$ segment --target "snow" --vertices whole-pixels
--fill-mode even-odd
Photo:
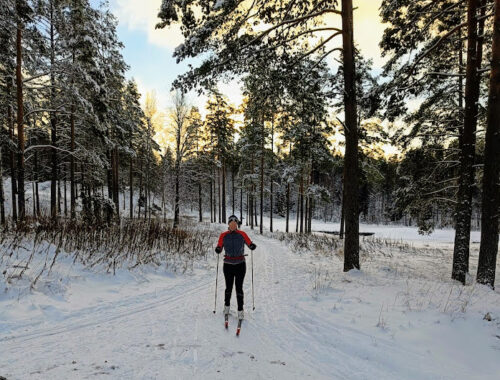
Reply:
[[[247,259],[247,274],[244,286],[246,319],[239,337],[235,336],[235,296],[233,291],[229,331],[223,329],[223,275],[219,266],[217,313],[213,315],[216,254],[196,263],[191,270],[183,274],[160,267],[143,266],[131,270],[120,268],[113,277],[101,268],[87,269],[61,253],[50,275],[42,277],[31,291],[29,287],[30,270],[26,272],[26,279],[7,284],[1,275],[0,286],[9,290],[0,294],[0,375],[10,379],[62,379],[85,378],[148,379],[180,378],[221,379],[225,378],[282,379],[497,379],[500,372],[500,293],[474,283],[464,287],[449,279],[451,251],[442,242],[448,241],[448,231],[439,232],[432,243],[425,236],[421,245],[413,247],[395,242],[392,246],[383,246],[365,237],[360,244],[365,247],[361,271],[342,272],[342,260],[337,251],[327,256],[314,251],[296,251],[272,234],[259,235],[256,231],[243,227],[258,247]],[[411,237],[410,231],[389,226],[366,226],[378,234]],[[252,256],[254,260],[255,310],[252,310],[251,271]],[[488,311],[494,320],[489,321],[482,319]],[[213,225],[216,230],[223,230],[223,226]],[[0,267],[7,262],[3,256]]]

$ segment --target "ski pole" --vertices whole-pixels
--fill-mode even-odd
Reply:
[[[217,296],[218,278],[218,274],[219,260],[220,254],[217,254],[217,263],[216,278],[215,295],[215,301],[213,313],[215,314],[216,312],[216,306]]]
[[[251,251],[251,255],[252,269],[252,298],[253,306],[253,310],[255,310],[254,293],[254,284],[253,265],[253,251]]]

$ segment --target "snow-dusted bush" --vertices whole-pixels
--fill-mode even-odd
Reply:
[[[185,271],[193,265],[194,261],[204,259],[217,237],[217,232],[202,224],[188,225],[175,229],[166,224],[156,220],[134,220],[124,221],[120,224],[89,224],[82,221],[76,221],[69,223],[60,223],[42,219],[34,223],[26,223],[4,233],[0,245],[0,270],[3,275],[3,281],[7,284],[27,278],[33,287],[42,276],[49,274],[58,258],[70,258],[73,263],[77,262],[94,271],[114,272],[118,267],[131,269],[143,265],[163,266],[168,269]]]

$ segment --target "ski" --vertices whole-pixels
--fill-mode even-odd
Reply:
[[[225,314],[225,327],[227,330],[229,325],[228,318],[228,314]]]
[[[238,325],[236,331],[236,336],[239,336],[240,334],[241,327],[242,321],[242,319],[239,319],[238,321]]]

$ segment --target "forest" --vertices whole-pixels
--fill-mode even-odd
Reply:
[[[109,377],[122,379],[193,378],[366,379],[497,379],[500,330],[499,290],[495,288],[499,239],[500,191],[500,0],[73,0],[0,0],[0,346],[7,349],[0,356],[0,379]],[[214,321],[222,307],[226,332],[237,316],[236,338],[230,337]],[[230,310],[233,281],[238,310]]]
[[[159,29],[180,21],[186,40],[174,53],[179,61],[212,50],[211,57],[176,80],[169,110],[158,110],[153,93],[144,107],[135,81],[126,77],[127,64],[121,53],[116,20],[105,3],[96,7],[86,1],[18,1],[2,2],[1,98],[2,119],[1,168],[3,181],[0,198],[1,221],[4,225],[43,217],[61,221],[83,218],[91,222],[96,207],[106,221],[140,217],[170,219],[175,227],[183,210],[197,211],[200,222],[209,211],[211,222],[225,223],[228,213],[238,214],[252,228],[263,229],[262,216],[270,215],[269,229],[273,231],[273,214],[286,219],[286,232],[311,233],[311,219],[341,220],[340,236],[345,234],[346,270],[359,266],[358,221],[418,226],[420,233],[431,233],[435,227],[456,228],[453,277],[463,282],[468,271],[470,229],[482,230],[482,263],[479,281],[493,285],[498,236],[498,127],[495,100],[494,2],[490,1],[417,1],[381,2],[380,15],[388,25],[380,42],[382,54],[390,57],[380,74],[375,74],[371,63],[353,43],[352,13],[339,11],[337,1],[294,1],[266,6],[258,2],[242,13],[240,2],[164,1],[159,14]],[[235,75],[241,80],[244,103],[235,106],[217,88],[217,79]],[[206,116],[190,103],[184,92],[194,88],[207,93]],[[39,183],[50,182],[50,205],[40,204]],[[317,25],[327,14],[342,18],[342,28]],[[339,51],[336,72],[324,62]],[[329,49],[328,41],[342,38],[342,48]],[[273,27],[254,29],[251,25],[256,19]],[[166,143],[161,148],[155,137],[161,133]],[[4,186],[10,186],[10,199],[6,199]],[[342,3],[348,11],[353,4]]]

